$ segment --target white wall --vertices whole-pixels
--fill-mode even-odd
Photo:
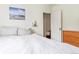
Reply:
[[[78,30],[79,32],[79,4],[60,4],[56,5],[53,5],[52,7],[52,11],[61,10],[62,12],[63,25],[63,29],[68,30],[68,29],[71,30]]]
[[[56,5],[52,5],[52,7],[51,9],[51,5],[40,4],[36,5],[38,4],[29,4],[23,5],[25,4],[21,5],[17,5],[19,4],[15,5],[1,4],[0,5],[0,27],[3,26],[8,26],[21,27],[28,28],[32,26],[32,23],[35,19],[37,21],[38,27],[35,28],[36,32],[39,34],[43,35],[43,12],[50,13],[51,11],[52,8],[52,12],[53,11],[58,10],[62,10],[62,13],[63,17],[62,15],[63,19],[62,17],[63,21],[63,28],[66,29],[74,29],[79,30],[79,5],[76,4],[76,5],[71,4],[73,5],[67,4],[68,5],[64,4],[66,5],[61,4],[60,6],[60,4]],[[26,9],[26,20],[10,20],[9,17],[9,7],[11,6],[18,7]]]
[[[18,5],[19,4],[15,5],[11,4],[13,5],[4,4],[0,4],[0,27],[3,26],[11,26],[18,27],[27,28],[32,27],[32,21],[33,23],[35,19],[37,22],[38,27],[35,28],[35,30],[38,34],[43,35],[43,12],[50,13],[51,11],[51,6],[49,5],[45,5],[41,4],[43,5],[38,4],[40,5],[34,4]],[[11,7],[12,6],[26,9],[26,20],[10,20],[9,17],[9,7]]]

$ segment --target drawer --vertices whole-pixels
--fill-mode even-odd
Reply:
[[[65,31],[64,30],[63,35],[64,40],[62,40],[66,43],[68,43],[76,46],[79,47],[79,32],[75,32]]]

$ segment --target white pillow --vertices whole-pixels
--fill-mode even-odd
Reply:
[[[17,35],[17,28],[11,27],[1,27],[0,30],[0,36],[4,36],[11,35]]]
[[[31,31],[27,30],[28,29],[18,28],[18,35],[27,35],[31,34]]]

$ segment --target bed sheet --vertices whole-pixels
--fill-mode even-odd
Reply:
[[[8,36],[0,37],[0,54],[72,54],[76,53],[74,54],[79,53],[79,48],[76,47],[65,43],[61,43],[54,40],[48,39],[44,37],[34,34],[30,35],[18,36]]]

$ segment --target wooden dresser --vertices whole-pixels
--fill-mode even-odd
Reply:
[[[62,40],[66,43],[68,43],[75,46],[79,47],[79,31],[65,31],[67,30],[63,31],[63,36],[64,40]]]

